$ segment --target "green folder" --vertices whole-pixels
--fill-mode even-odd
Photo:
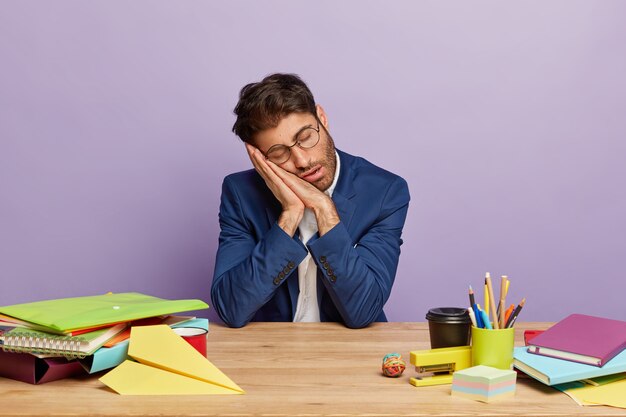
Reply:
[[[188,311],[205,309],[209,307],[205,302],[196,299],[180,300],[168,300],[137,293],[121,293],[48,300],[0,307],[0,313],[49,328],[51,332],[68,332],[72,330],[87,328],[150,317],[170,314]]]

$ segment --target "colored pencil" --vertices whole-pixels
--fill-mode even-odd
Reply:
[[[488,290],[486,283],[485,281],[484,288],[484,297],[485,311],[488,318],[489,318],[489,312],[490,302]],[[488,273],[487,271],[486,276],[489,276],[489,272]]]
[[[478,327],[477,324],[476,317],[474,312],[473,307],[471,307],[467,309],[471,322],[474,327]]]
[[[518,306],[517,306],[515,310],[511,315],[509,322],[506,323],[506,328],[514,327],[513,326],[519,314],[525,303],[525,299],[524,297]]]
[[[470,307],[472,307],[476,304],[475,299],[475,298],[472,286],[470,284],[469,289],[469,293]]]
[[[505,327],[505,313],[506,299],[505,301],[506,295],[506,284],[508,280],[507,275],[502,275],[501,278],[500,294],[498,318],[499,320],[499,328],[504,329]]]
[[[498,318],[496,312],[495,299],[494,297],[492,284],[490,275],[487,273],[485,278],[485,282],[487,286],[490,300],[490,304],[491,310],[493,317],[493,328],[495,329],[499,329],[499,323]]]

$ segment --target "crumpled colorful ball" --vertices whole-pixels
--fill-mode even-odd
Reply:
[[[400,354],[396,353],[390,353],[384,356],[382,364],[382,371],[384,376],[391,377],[399,377],[405,371],[406,365]]]

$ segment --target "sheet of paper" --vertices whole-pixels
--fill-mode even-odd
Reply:
[[[595,388],[595,386],[587,384],[583,382],[579,381],[561,384],[553,386],[555,388],[561,391],[567,395],[579,405],[582,406],[596,406],[601,404],[591,403],[583,400],[581,396],[585,391],[591,389]]]
[[[131,341],[128,354],[135,360],[148,365],[228,388],[237,391],[243,392],[243,390],[221,371],[178,335],[174,333],[168,325],[157,325],[155,326],[146,326],[133,328],[131,332]]]
[[[127,360],[99,380],[120,394],[127,395],[202,395],[225,394],[240,394],[239,392],[202,381],[152,367],[128,360]]]
[[[580,405],[587,406],[605,405],[622,408],[626,408],[626,398],[623,394],[626,390],[626,379],[622,379],[615,382],[607,383],[603,385],[589,385],[580,381],[554,386],[569,396]]]
[[[210,394],[241,394],[245,392],[220,370],[166,325],[132,327],[128,352],[129,356],[139,362],[126,361],[99,380],[120,394],[141,395]]]
[[[626,380],[621,380],[619,381],[599,386],[591,386],[591,389],[585,390],[578,394],[583,401],[591,403],[611,406],[621,408],[626,408],[626,397],[624,394],[626,391]]]

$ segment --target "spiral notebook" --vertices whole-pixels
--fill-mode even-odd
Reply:
[[[75,336],[67,336],[57,335],[25,328],[14,328],[4,332],[0,336],[0,343],[4,351],[9,352],[20,352],[46,356],[61,356],[69,358],[83,358],[88,355],[92,354],[100,347],[110,339],[125,329],[127,325],[125,322],[114,326]]]

